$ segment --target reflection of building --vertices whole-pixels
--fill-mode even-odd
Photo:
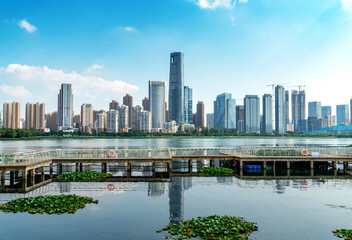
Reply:
[[[186,177],[176,177],[171,180],[173,181],[169,183],[169,204],[170,222],[174,223],[178,223],[184,219],[184,190],[188,190],[192,185],[192,178]]]
[[[149,182],[148,185],[148,196],[162,196],[164,194],[165,190],[165,184],[161,182]]]

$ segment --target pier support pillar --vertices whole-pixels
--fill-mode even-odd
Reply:
[[[192,170],[193,165],[192,167],[193,163],[192,160],[189,160],[188,163],[188,169],[189,173],[192,173],[193,169]]]
[[[333,162],[333,168],[334,170],[337,169],[337,161],[333,161],[332,164]]]
[[[50,164],[50,178],[53,178],[53,164]]]
[[[311,168],[310,171],[311,178],[312,177],[314,176],[314,168]]]
[[[83,170],[83,163],[79,163],[79,171],[82,172]]]
[[[287,161],[287,169],[290,169],[290,161]]]
[[[241,160],[240,159],[239,164],[240,169],[243,169],[243,161]]]
[[[45,179],[45,166],[42,166],[41,169],[41,181],[44,181]]]
[[[129,179],[132,175],[132,168],[131,163],[127,163],[127,176]]]
[[[344,161],[344,172],[345,174],[348,169],[348,162],[346,161]]]
[[[171,162],[167,162],[167,171],[168,173],[172,173],[172,162],[170,161]]]
[[[107,163],[102,163],[102,171],[101,169],[102,173],[106,173],[107,171]]]
[[[24,188],[24,190],[27,186],[27,170],[23,170],[22,173],[22,188]]]
[[[15,173],[14,171],[10,171],[10,185],[13,186],[14,185]]]
[[[290,172],[291,172],[290,168],[287,168],[287,176],[290,177]]]
[[[310,168],[313,169],[314,169],[314,161],[310,161]]]
[[[155,168],[155,164],[153,161],[152,166],[152,174],[153,178],[155,178],[156,172],[155,173],[156,166]]]
[[[60,175],[62,174],[62,163],[58,163],[57,166],[57,174]]]
[[[215,160],[210,160],[210,167],[214,167],[215,165]]]
[[[76,163],[75,166],[75,171],[78,172],[79,172],[79,163]]]
[[[34,173],[35,169],[32,169],[28,171],[29,175],[29,183],[30,185],[34,185],[34,181],[35,175]]]
[[[5,177],[6,171],[1,171],[1,187],[3,188],[5,185]]]

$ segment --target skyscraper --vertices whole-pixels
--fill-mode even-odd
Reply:
[[[228,129],[232,129],[236,128],[236,103],[235,99],[231,99],[232,95],[229,93],[225,93],[218,95],[215,101],[214,102],[214,126],[215,128]]]
[[[292,122],[294,125],[294,131],[296,132],[305,131],[306,129],[306,107],[305,92],[304,90],[300,91],[292,90],[291,94],[292,112]]]
[[[313,101],[315,102],[309,102],[308,105],[308,118],[313,118],[320,119],[322,118],[321,109],[321,102],[317,101]]]
[[[142,101],[142,105],[145,110],[150,111],[150,106],[149,108],[150,104],[150,101],[148,97],[145,97]]]
[[[149,81],[149,98],[150,103],[149,105],[152,116],[152,128],[159,128],[163,129],[164,128],[165,120],[165,82],[157,81]]]
[[[342,104],[344,105],[338,105],[336,106],[336,110],[337,126],[346,125],[348,125],[349,121],[349,106],[346,104]]]
[[[286,128],[285,125],[285,91],[283,86],[279,85],[275,87],[275,131],[278,133],[284,133]]]
[[[82,130],[83,132],[87,132],[91,131],[92,128],[93,130],[93,108],[92,104],[88,104],[88,103],[86,104],[82,104],[81,109],[81,124]],[[110,107],[112,107],[111,103],[110,102]]]
[[[21,128],[20,123],[20,103],[18,102],[6,103],[6,101],[3,105],[3,128],[6,128],[17,129]]]
[[[41,130],[45,128],[45,104],[42,103],[42,104],[38,102],[39,103],[34,104],[28,103],[26,104],[26,108],[25,123],[26,121],[25,128],[28,129]]]
[[[198,101],[197,108],[196,118],[195,127],[203,127],[205,126],[204,121],[204,102],[202,101]]]
[[[109,110],[118,110],[119,104],[120,103],[116,100],[113,100],[109,105]]]
[[[287,89],[285,92],[285,99],[284,104],[285,108],[284,106],[285,110],[285,131],[286,129],[286,125],[289,124],[290,124],[289,109],[289,92]]]
[[[132,124],[132,114],[133,102],[133,98],[130,94],[126,94],[123,98],[123,104],[127,106],[128,106],[128,126],[126,127],[131,128]]]
[[[272,95],[268,94],[264,94],[263,97],[263,132],[268,133],[272,133],[273,131],[273,118],[272,120],[273,115],[272,111],[273,107],[272,106]]]
[[[207,127],[210,128],[214,128],[214,115],[213,113],[209,113],[207,114],[206,115]]]
[[[128,106],[124,105],[121,105],[119,108],[119,130],[123,132],[125,132],[126,131],[128,127],[129,117],[129,110]]]
[[[119,125],[118,121],[119,117],[118,110],[113,109],[107,112],[107,132],[117,133],[119,130]]]
[[[169,89],[169,102],[168,100],[169,108],[169,121],[175,120],[177,124],[178,124],[184,121],[184,54],[181,52],[175,52],[170,54],[170,66]]]
[[[352,125],[352,97],[350,100],[350,125]]]
[[[193,116],[193,90],[187,86],[184,86],[184,122],[189,123],[193,123],[192,114]]]
[[[244,105],[238,105],[240,106],[236,106],[236,125],[237,131],[238,133],[242,133],[245,132],[244,125]]]
[[[260,131],[260,100],[258,96],[256,95],[246,95],[244,99],[244,128],[246,133],[254,132],[259,133]]]
[[[61,87],[60,91],[58,95],[58,126],[59,130],[69,129],[72,128],[73,124],[73,96],[72,91],[71,84],[65,84],[65,83],[61,85]]]
[[[332,126],[331,123],[332,115],[331,106],[322,106],[321,108],[321,112],[322,118],[326,121],[326,125],[327,127],[331,127]]]

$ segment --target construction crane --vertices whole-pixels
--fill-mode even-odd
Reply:
[[[288,88],[294,88],[298,87],[300,92],[302,87],[306,87],[306,85],[297,85],[295,86],[288,86]]]

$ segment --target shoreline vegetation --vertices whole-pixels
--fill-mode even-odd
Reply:
[[[196,130],[188,132],[166,133],[150,132],[152,133],[136,132],[130,131],[127,133],[115,133],[101,132],[97,133],[93,132],[92,134],[80,132],[64,132],[62,131],[45,133],[40,131],[29,130],[25,129],[0,129],[0,140],[30,140],[53,139],[92,139],[131,138],[352,138],[352,134],[342,134],[336,135],[329,133],[310,134],[289,132],[284,134],[277,133],[273,134],[263,133],[237,133],[236,130],[229,130],[201,128],[201,130]]]

